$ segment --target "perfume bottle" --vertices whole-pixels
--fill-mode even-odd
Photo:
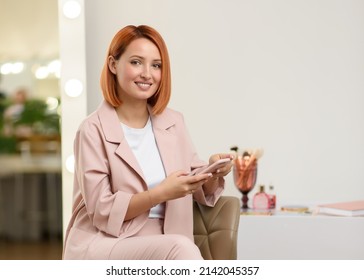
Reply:
[[[275,209],[276,207],[276,197],[274,189],[274,187],[275,186],[271,185],[269,187],[268,197],[269,195],[270,207],[268,208]]]
[[[270,207],[270,199],[268,195],[265,191],[265,187],[264,185],[260,185],[260,191],[254,195],[253,200],[253,208],[256,209],[269,209]]]

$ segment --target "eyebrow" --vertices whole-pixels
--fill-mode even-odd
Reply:
[[[144,57],[137,55],[133,55],[128,59],[137,58],[142,60],[146,59]],[[160,62],[163,60],[159,59],[153,59],[154,62]]]

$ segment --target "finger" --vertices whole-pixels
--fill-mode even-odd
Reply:
[[[221,173],[230,171],[233,165],[234,164],[230,163],[228,164],[224,165],[226,166],[221,167],[218,169],[217,169],[216,173]]]
[[[182,176],[186,176],[190,173],[184,170],[180,170],[173,173],[173,174],[177,176],[178,177]]]
[[[227,153],[225,154],[219,154],[219,158],[221,159],[228,158],[233,159],[234,157],[234,155],[232,154]]]
[[[196,190],[197,190],[203,185],[201,184],[196,183],[194,184],[190,184],[188,187],[186,195],[188,194],[192,194],[196,192]]]
[[[213,174],[217,177],[222,177],[226,176],[230,171],[231,173],[231,169],[233,168],[229,167],[225,167],[220,169],[215,173],[217,174]]]
[[[192,176],[189,176],[187,179],[187,183],[192,184],[200,182],[206,180],[211,177],[212,177],[212,173],[209,173],[205,174],[200,174]]]
[[[203,183],[204,182],[199,182],[201,183],[198,183],[190,185],[191,189],[190,187],[190,192],[194,193],[195,192],[202,187]]]

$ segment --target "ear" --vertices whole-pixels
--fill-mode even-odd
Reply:
[[[116,61],[114,57],[113,56],[109,56],[108,59],[108,65],[109,69],[112,73],[116,75]]]

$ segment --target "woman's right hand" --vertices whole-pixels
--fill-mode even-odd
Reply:
[[[173,173],[166,178],[157,186],[153,188],[146,191],[137,193],[132,196],[124,220],[130,220],[144,212],[148,211],[151,207],[169,200],[176,199],[191,194],[201,187],[213,174],[189,175],[184,171],[178,171]]]
[[[213,175],[211,174],[202,174],[190,176],[184,171],[177,171],[172,173],[157,186],[151,190],[153,197],[153,201],[160,203],[170,200],[179,198],[185,196],[189,194],[193,194],[197,189],[201,188],[204,183]]]

